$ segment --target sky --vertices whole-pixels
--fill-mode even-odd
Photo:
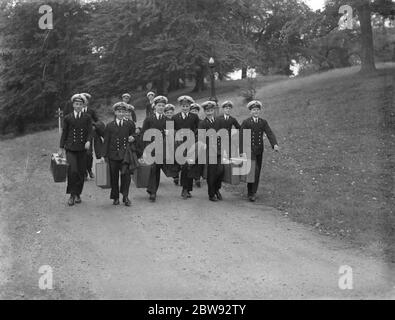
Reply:
[[[324,4],[325,4],[325,0],[304,0],[304,2],[310,6],[313,10],[317,10],[323,8]]]

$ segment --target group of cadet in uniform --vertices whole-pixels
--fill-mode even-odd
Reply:
[[[234,104],[230,101],[226,101],[221,104],[222,114],[215,117],[214,112],[217,105],[214,101],[205,101],[201,106],[195,102],[193,98],[185,95],[177,98],[181,111],[175,114],[175,106],[168,103],[168,99],[164,96],[157,96],[151,91],[147,94],[146,115],[141,129],[136,126],[136,114],[133,106],[129,103],[131,99],[130,93],[122,95],[122,101],[113,105],[114,120],[105,125],[99,120],[94,110],[90,108],[89,103],[91,96],[87,93],[73,95],[71,99],[73,110],[64,117],[59,154],[66,157],[68,165],[66,193],[71,195],[67,203],[71,206],[80,203],[84,182],[88,177],[95,178],[92,169],[93,155],[92,144],[98,159],[103,159],[109,164],[111,189],[110,196],[114,205],[120,205],[120,194],[123,202],[127,207],[131,205],[129,194],[132,172],[127,169],[126,158],[130,159],[131,144],[139,157],[142,156],[144,148],[153,141],[142,141],[142,137],[147,130],[153,129],[160,130],[164,140],[169,133],[166,129],[170,120],[174,128],[174,132],[187,129],[197,134],[198,129],[213,129],[217,132],[222,129],[226,129],[230,137],[232,128],[239,129],[241,133],[246,129],[251,129],[251,159],[255,161],[255,178],[253,183],[247,183],[248,199],[253,202],[256,197],[262,165],[262,157],[264,149],[263,139],[265,134],[275,152],[279,150],[276,138],[267,121],[259,116],[263,107],[262,102],[255,100],[250,102],[246,105],[250,112],[250,117],[244,120],[241,125],[231,114]],[[173,177],[175,185],[180,184],[182,188],[181,197],[186,200],[192,197],[193,184],[200,187],[200,178],[203,174],[203,165],[185,163],[171,163],[172,168],[176,173]],[[224,176],[224,169],[221,159],[221,140],[217,138],[217,163],[206,162],[205,169],[205,175],[207,182],[209,200],[214,202],[224,200],[220,191]],[[165,161],[155,162],[150,167],[149,183],[147,189],[150,201],[155,202],[159,187],[161,171],[169,168]],[[207,136],[205,152],[208,158],[210,140]],[[202,107],[205,115],[203,121],[199,117],[199,112]],[[180,141],[175,144],[175,148],[184,142]],[[165,157],[165,149],[161,155]]]

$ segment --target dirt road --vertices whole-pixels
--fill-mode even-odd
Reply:
[[[223,191],[225,201],[216,203],[208,202],[206,185],[193,191],[193,199],[181,200],[179,187],[174,186],[171,180],[163,176],[156,203],[149,203],[146,190],[131,187],[132,206],[128,208],[124,206],[114,207],[109,198],[109,190],[98,189],[93,181],[87,182],[82,196],[83,202],[75,207],[68,208],[64,183],[54,184],[49,171],[49,154],[57,150],[58,132],[54,130],[0,142],[1,197],[0,298],[21,299],[230,299],[311,298],[393,298],[393,275],[380,257],[369,257],[327,237],[321,237],[312,230],[289,221],[285,214],[265,206],[263,199],[256,203],[249,203],[243,196]],[[353,273],[353,290],[339,290],[339,268],[343,265],[351,266]],[[53,271],[53,290],[39,289],[39,267],[49,265]]]

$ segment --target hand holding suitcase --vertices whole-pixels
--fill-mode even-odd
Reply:
[[[111,188],[110,176],[110,172],[109,165],[106,161],[102,160],[101,161],[96,163],[96,185],[101,188],[103,189],[107,189]]]
[[[139,159],[138,161],[139,163],[138,167],[134,170],[132,177],[132,179],[134,183],[137,188],[147,188],[149,184],[149,182],[151,171],[152,165],[149,165],[145,163],[143,159]]]
[[[61,155],[57,153],[53,153],[51,156],[51,171],[53,176],[54,182],[65,182],[67,179],[67,174],[68,166],[66,158]]]

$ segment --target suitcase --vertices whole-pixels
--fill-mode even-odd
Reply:
[[[101,162],[96,163],[95,171],[96,177],[96,185],[101,188],[106,189],[107,189],[111,188],[109,164],[105,161],[101,161]]]
[[[241,175],[240,177],[240,181],[242,182],[249,183],[254,183],[255,181],[255,174],[256,160],[251,160],[251,167],[249,173],[245,175]],[[238,158],[230,158],[233,159],[240,159]],[[245,161],[247,160],[242,160]]]
[[[162,170],[167,177],[173,178],[178,177],[180,169],[179,165],[177,164],[165,164],[162,166]]]
[[[243,161],[237,160],[230,158],[232,159],[227,159],[223,161],[224,167],[224,178],[223,182],[226,183],[233,185],[238,185],[240,182],[240,175],[234,174],[233,173],[233,168],[239,167],[238,168],[242,167],[243,163]]]
[[[202,176],[203,172],[203,166],[199,164],[188,164],[187,175],[188,178],[198,180]]]
[[[145,163],[142,159],[139,159],[139,165],[134,171],[132,177],[132,179],[134,183],[137,188],[147,188],[149,184],[149,181],[151,169],[152,165],[149,165]]]
[[[51,166],[50,166],[54,181],[54,182],[58,183],[59,182],[65,182],[67,179],[67,174],[68,166],[66,158],[64,158],[60,157],[57,153],[53,153],[51,157]]]

